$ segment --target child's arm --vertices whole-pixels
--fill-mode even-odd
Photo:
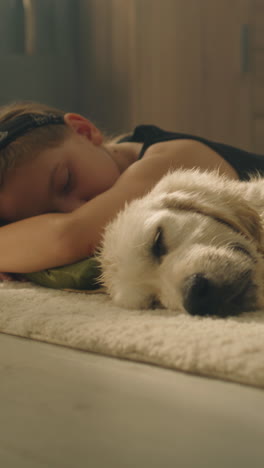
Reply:
[[[9,224],[0,228],[0,272],[9,272],[24,273],[31,272],[75,262],[92,254],[98,243],[105,225],[123,206],[125,201],[142,194],[144,190],[138,190],[135,185],[132,191],[114,187],[88,202],[81,208],[71,213],[50,213],[37,216]]]
[[[7,272],[26,273],[36,271],[57,265],[61,265],[67,262],[67,240],[66,231],[68,219],[66,215],[58,213],[45,214],[9,224],[0,228],[0,272]]]
[[[125,171],[113,187],[85,204],[80,208],[70,213],[50,213],[37,216],[9,224],[0,228],[0,272],[7,272],[26,273],[72,263],[82,259],[92,254],[100,241],[104,227],[117,213],[124,206],[125,202],[141,196],[154,185],[158,176],[144,177],[138,163],[136,162]]]
[[[0,227],[0,272],[7,272],[26,273],[72,263],[87,257],[92,254],[99,243],[105,226],[125,204],[125,202],[142,195],[150,188],[150,184],[142,178],[134,180],[137,171],[131,166],[120,178],[112,188],[86,203],[80,208],[70,213],[49,213],[29,218]]]
[[[56,213],[46,214],[26,219],[0,228],[0,271],[9,272],[26,273],[71,263],[82,259],[92,254],[100,242],[105,225],[123,208],[125,203],[142,196],[152,188],[169,169],[176,169],[180,167],[201,167],[205,169],[215,169],[221,165],[222,171],[228,174],[230,167],[219,157],[214,158],[215,152],[196,142],[185,142],[181,140],[175,145],[166,145],[162,148],[162,154],[158,151],[159,147],[154,145],[144,159],[133,164],[123,173],[112,188],[101,194],[71,213]]]

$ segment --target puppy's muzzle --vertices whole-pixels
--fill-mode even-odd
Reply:
[[[193,315],[205,316],[214,315],[225,317],[231,315],[235,315],[245,308],[251,297],[252,300],[252,290],[253,288],[251,276],[251,271],[245,271],[235,282],[219,285],[202,273],[197,273],[192,275],[185,280],[183,291],[183,304],[186,311]],[[252,307],[252,303],[250,300],[250,304]]]

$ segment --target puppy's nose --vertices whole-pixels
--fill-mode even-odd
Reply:
[[[185,284],[183,291],[183,304],[185,309],[192,315],[198,315],[202,316],[207,315],[216,315],[224,317],[238,313],[245,304],[247,292],[251,284],[251,278],[250,271],[245,271],[236,281],[220,285],[216,284],[202,273],[194,274],[187,278]]]
[[[217,295],[217,291],[215,286],[211,280],[201,273],[197,273],[190,276],[186,279],[183,295],[183,304],[185,309],[192,315],[206,315],[214,313],[214,306],[216,305]]]

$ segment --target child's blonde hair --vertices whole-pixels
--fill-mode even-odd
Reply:
[[[42,150],[58,146],[71,134],[72,131],[67,125],[61,124],[56,125],[48,124],[29,131],[12,142],[2,149],[0,151],[0,188],[4,185],[6,173],[10,169],[23,163],[24,161],[34,157]],[[33,102],[15,102],[0,108],[0,132],[1,130],[1,124],[5,123],[19,116],[30,113],[31,114],[42,115],[51,114],[58,116],[63,116],[64,112],[58,109],[46,105]]]

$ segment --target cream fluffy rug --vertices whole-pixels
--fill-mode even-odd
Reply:
[[[240,317],[224,319],[191,317],[186,314],[163,310],[132,311],[115,307],[106,295],[74,293],[48,289],[33,285],[29,283],[8,282],[1,285],[0,314],[0,331],[5,333],[107,355],[142,362],[152,363],[163,367],[175,369],[199,375],[209,376],[264,388],[264,311],[244,314]]]

